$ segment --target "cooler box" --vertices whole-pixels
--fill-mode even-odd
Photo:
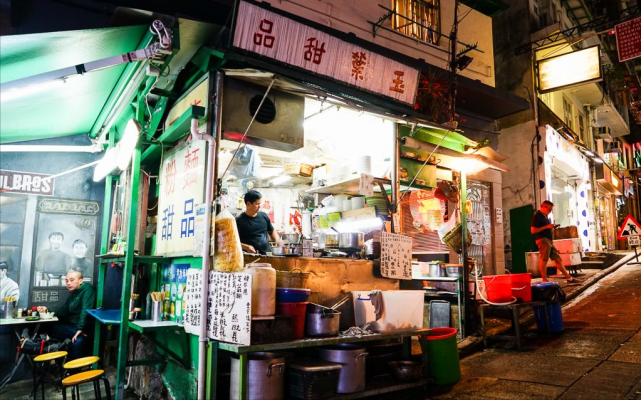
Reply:
[[[408,329],[419,329],[423,327],[423,318],[424,296],[425,292],[421,290],[401,290],[397,291],[381,291],[384,309],[380,319],[376,321],[374,306],[371,302],[371,291],[352,291],[352,296],[354,307],[355,322],[356,326],[362,326],[369,323],[373,331],[378,332],[387,332]]]
[[[555,247],[558,251],[561,254],[578,253],[582,252],[583,248],[581,239],[573,238],[572,239],[568,239],[554,240],[553,243]]]
[[[582,263],[581,258],[581,253],[561,253],[560,255],[564,266],[580,265]],[[549,259],[548,262],[547,266],[550,267],[554,267],[555,265],[554,261],[550,260]]]

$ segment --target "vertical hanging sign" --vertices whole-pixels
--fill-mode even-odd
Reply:
[[[321,75],[326,76],[368,91],[387,96],[401,102],[413,105],[418,87],[418,70],[351,43],[339,39],[324,32],[242,0],[238,9],[233,42],[234,47],[249,51]]]
[[[203,294],[203,287],[202,283],[201,270],[192,268],[187,271],[187,276],[186,287],[184,295],[184,314],[183,316],[185,332],[197,335],[200,335],[200,320],[202,316],[201,309],[201,302]]]
[[[235,273],[210,271],[209,284],[207,325],[208,337],[215,340],[245,345],[250,345],[251,329],[251,298],[252,276],[248,273]]]
[[[206,141],[184,141],[165,153],[162,160],[159,177],[160,188],[156,234],[156,255],[167,256],[184,256],[193,255],[195,229],[196,205],[203,202],[204,191],[206,152]]]
[[[412,280],[411,261],[411,257],[412,237],[385,232],[381,232],[381,273],[383,277],[408,280]]]

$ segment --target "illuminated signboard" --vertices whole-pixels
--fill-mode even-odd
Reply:
[[[594,46],[582,50],[545,59],[537,62],[538,80],[539,92],[544,93],[598,81],[603,80],[603,73],[600,58],[600,50],[599,46]]]

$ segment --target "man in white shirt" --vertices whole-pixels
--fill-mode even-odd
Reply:
[[[5,302],[5,298],[10,297],[14,297],[16,301],[19,299],[19,287],[17,283],[13,280],[7,276],[8,264],[4,261],[0,261],[0,317],[5,318],[10,318],[10,315],[4,315]]]

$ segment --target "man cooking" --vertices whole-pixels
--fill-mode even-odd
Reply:
[[[272,250],[269,244],[269,239],[278,243],[280,239],[271,222],[267,214],[263,212],[259,211],[262,204],[262,195],[258,192],[254,190],[249,190],[244,196],[246,210],[236,218],[241,244],[243,251],[253,254],[259,253],[266,254]]]

